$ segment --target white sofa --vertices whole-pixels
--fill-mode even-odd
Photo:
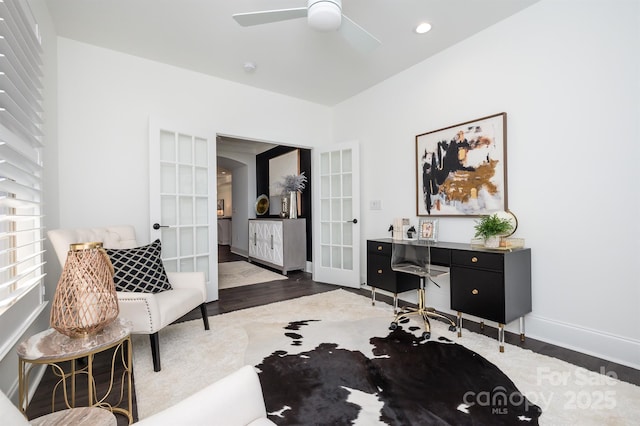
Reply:
[[[192,425],[197,426],[211,424],[229,426],[268,426],[275,425],[267,417],[261,386],[255,370],[252,366],[245,366],[201,390],[180,402],[135,424],[143,426],[182,425]],[[18,409],[4,394],[0,392],[0,413],[2,413],[2,424],[17,426],[29,426],[30,424],[22,415]]]
[[[161,367],[158,331],[199,306],[202,314],[205,330],[209,330],[208,315],[206,311],[206,291],[205,278],[203,272],[167,272],[172,289],[157,293],[125,292],[117,292],[119,307],[119,317],[127,320],[132,323],[132,334],[148,334],[150,338],[154,371],[160,371]],[[130,225],[95,228],[58,229],[48,231],[48,236],[53,246],[61,265],[64,266],[70,244],[85,242],[102,242],[104,247],[118,249],[139,247],[135,235],[135,229]]]

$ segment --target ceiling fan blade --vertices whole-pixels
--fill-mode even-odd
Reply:
[[[371,34],[346,16],[342,14],[342,22],[338,31],[352,47],[363,53],[369,53],[381,44],[381,42]]]
[[[273,10],[254,12],[235,14],[231,16],[242,26],[250,26],[281,21],[299,18],[307,16],[307,7],[302,8],[297,8]]]

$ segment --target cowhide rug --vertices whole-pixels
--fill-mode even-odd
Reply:
[[[340,338],[343,334],[334,332],[335,324],[326,324],[322,321],[295,321],[282,328],[282,347],[264,358],[257,366],[269,416],[278,425],[349,425],[353,424],[424,425],[448,424],[453,425],[537,424],[541,411],[539,407],[528,400],[502,371],[478,354],[444,337],[426,341],[418,337],[422,330],[410,325],[410,331],[400,329],[385,332],[381,329],[381,337],[368,338],[372,350],[346,349],[351,344]],[[325,341],[308,350],[299,350],[304,346],[306,334],[324,337]],[[345,327],[356,333],[358,323]]]
[[[527,407],[520,394],[543,410],[538,419],[533,405],[525,415],[532,421],[516,420],[516,424],[569,425],[591,426],[636,424],[640,416],[640,387],[616,379],[616,371],[603,364],[601,374],[509,344],[501,354],[496,339],[464,330],[460,339],[444,323],[432,321],[432,339],[428,342],[416,341],[421,330],[412,328],[418,323],[403,324],[403,332],[390,333],[388,327],[393,315],[391,307],[383,303],[372,306],[369,298],[341,290],[328,292],[210,317],[211,330],[204,331],[201,319],[170,325],[160,331],[162,370],[154,373],[148,335],[133,335],[135,388],[139,419],[145,418],[176,403],[246,364],[260,367],[268,407],[276,423],[330,424],[355,417],[360,425],[451,423],[497,424],[510,421]],[[308,403],[301,398],[306,393],[312,395]]]

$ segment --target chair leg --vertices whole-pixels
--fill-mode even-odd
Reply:
[[[204,324],[205,330],[209,330],[210,329],[209,325],[208,316],[206,305],[206,303],[202,303],[200,306],[202,316]]]
[[[149,335],[150,340],[154,372],[157,372],[161,370],[160,357],[159,339],[158,332]]]

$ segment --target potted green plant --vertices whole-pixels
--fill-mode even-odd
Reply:
[[[501,218],[496,214],[481,217],[481,219],[477,220],[474,228],[476,232],[474,236],[484,238],[486,247],[495,248],[499,247],[500,237],[510,234],[513,229],[513,223],[507,218]]]

